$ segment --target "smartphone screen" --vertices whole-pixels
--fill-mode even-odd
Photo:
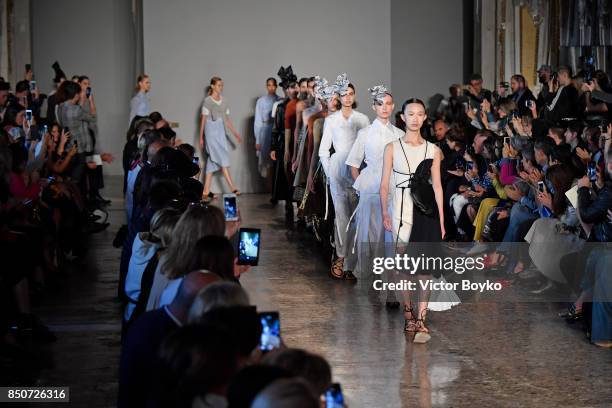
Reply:
[[[596,165],[594,161],[590,161],[588,164],[587,170],[587,174],[588,178],[592,181],[596,181],[597,177],[596,169]]]
[[[35,92],[36,88],[36,81],[32,80],[31,82],[30,80],[30,88],[31,92]]]
[[[330,387],[326,392],[325,397],[326,404],[326,408],[344,408],[344,399],[341,387],[339,383],[333,383]]]
[[[543,181],[539,181],[538,184],[538,191],[542,193],[545,192],[545,188],[544,183]]]
[[[260,247],[261,230],[252,228],[241,228],[239,232],[238,265],[250,265],[255,266],[258,264]]]
[[[467,161],[466,164],[466,169],[469,171],[473,169],[474,165],[475,164],[471,161]]]
[[[238,220],[237,207],[236,194],[224,194],[223,197],[224,210],[225,220],[228,221],[234,221]]]
[[[259,315],[262,327],[262,332],[260,342],[260,349],[264,351],[270,351],[280,347],[281,342],[280,331],[280,321],[278,312],[261,312]]]
[[[25,112],[25,117],[27,121],[31,121],[32,119],[32,110],[28,109]]]
[[[510,137],[506,136],[505,138],[504,136],[504,144],[509,144],[510,140]]]

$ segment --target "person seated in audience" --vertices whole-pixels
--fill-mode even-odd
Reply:
[[[264,356],[261,363],[282,368],[288,371],[295,377],[301,378],[307,381],[317,395],[322,395],[332,385],[332,371],[328,362],[321,356],[313,354],[301,349],[286,348],[273,351]]]
[[[303,379],[279,379],[272,383],[259,393],[250,408],[320,408],[321,405],[320,398]]]
[[[292,378],[293,376],[290,372],[280,367],[272,365],[257,364],[243,368],[235,377],[229,387],[227,395],[228,408],[250,408],[253,401],[257,395],[265,388],[276,380],[286,378]]]
[[[196,272],[188,275],[182,282],[177,294],[172,303],[162,308],[150,311],[137,318],[129,328],[123,340],[121,353],[119,379],[118,407],[145,407],[153,383],[155,360],[159,346],[168,335],[186,323],[188,314],[194,300],[200,291],[208,285],[220,279],[216,275]]]
[[[218,276],[225,281],[237,281],[238,267],[233,247],[229,240],[225,236],[211,235],[200,238],[195,245],[194,257],[187,269],[193,271],[199,270],[203,273],[212,273]],[[160,307],[171,302],[183,277],[181,276],[170,281],[168,285],[162,293],[159,302]]]

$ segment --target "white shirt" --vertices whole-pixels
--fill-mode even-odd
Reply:
[[[360,130],[357,135],[357,138],[352,148],[346,161],[347,165],[352,167],[359,168],[364,160],[367,166],[355,181],[353,187],[361,193],[378,194],[382,175],[383,161],[384,151],[387,144],[402,137],[404,132],[390,123],[384,124],[378,119],[375,119],[372,124]]]
[[[324,129],[319,149],[319,155],[321,163],[327,175],[331,177],[330,160],[330,149],[333,145],[336,154],[341,155],[348,155],[356,139],[358,130],[369,126],[369,120],[367,116],[357,111],[353,110],[348,119],[344,118],[342,111],[338,111],[328,116],[325,121]]]

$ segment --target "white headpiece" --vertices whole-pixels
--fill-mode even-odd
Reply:
[[[388,90],[381,84],[368,89],[371,95],[372,99],[375,104],[382,105],[384,100],[384,97],[388,94]]]
[[[339,94],[341,96],[345,96],[348,91],[349,86],[350,82],[347,77],[347,76],[346,72],[342,74],[337,76],[337,77],[336,81],[334,85],[335,89],[335,92]]]

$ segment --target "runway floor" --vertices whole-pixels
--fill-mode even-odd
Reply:
[[[414,345],[406,340],[401,311],[388,312],[376,294],[360,285],[331,280],[320,249],[308,233],[286,231],[283,206],[272,207],[268,202],[269,195],[241,195],[239,202],[244,227],[263,228],[260,264],[243,277],[242,282],[259,311],[276,310],[280,312],[283,339],[288,346],[303,348],[327,357],[333,369],[334,381],[341,382],[350,407],[612,407],[612,352],[588,344],[582,331],[570,327],[556,316],[560,305],[548,303],[537,304],[485,303],[463,304],[448,311],[428,314],[432,339],[427,345]],[[57,335],[58,340],[41,355],[42,370],[27,366],[22,374],[41,385],[70,386],[71,406],[106,407],[115,406],[120,338],[120,315],[116,292],[120,251],[112,247],[112,238],[124,219],[118,179],[112,179],[103,195],[114,200],[110,210],[112,224],[107,231],[92,236],[91,249],[83,266],[73,268],[55,281],[37,309],[38,313]]]

